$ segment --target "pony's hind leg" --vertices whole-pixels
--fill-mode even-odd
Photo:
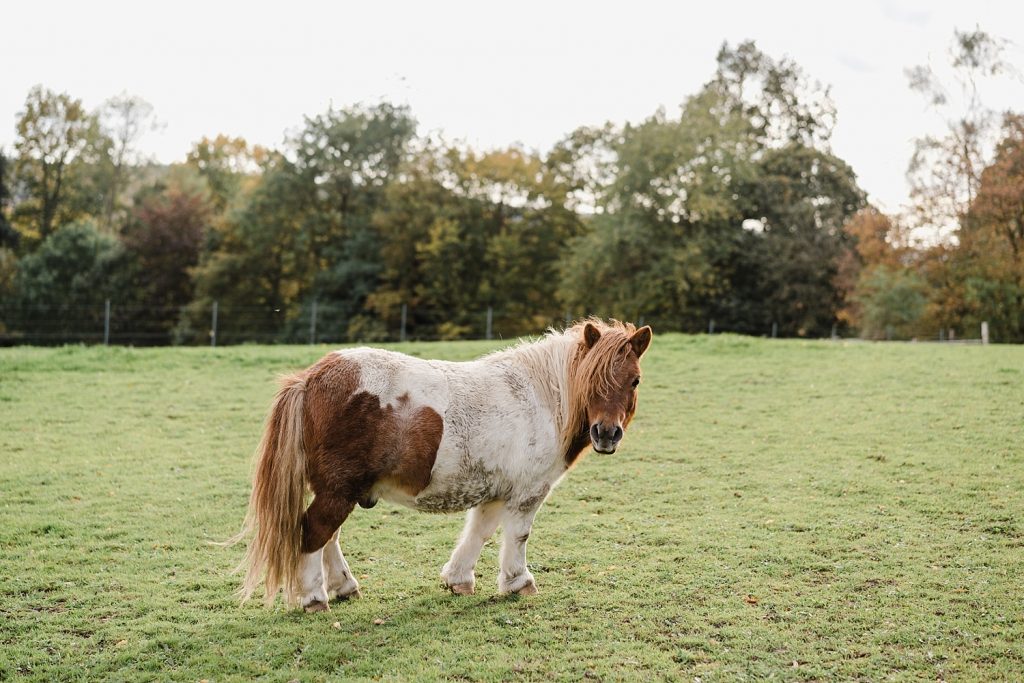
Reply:
[[[324,558],[324,547],[335,534],[355,505],[346,499],[326,493],[317,494],[304,515],[302,525],[302,545],[298,572],[297,601],[308,612],[328,610],[328,594],[325,585]]]
[[[458,543],[449,560],[444,566],[441,572],[442,581],[453,593],[465,595],[473,594],[475,589],[475,578],[474,569],[484,543],[493,535],[501,518],[503,507],[502,502],[491,502],[472,508],[467,515],[467,520]]]
[[[326,578],[325,585],[328,600],[344,600],[360,596],[358,582],[352,573],[339,545],[339,531],[335,531],[333,536],[323,549],[323,564],[324,574]]]

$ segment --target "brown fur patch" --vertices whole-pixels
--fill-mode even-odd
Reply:
[[[378,481],[389,480],[413,496],[428,485],[443,431],[443,418],[429,407],[414,408],[407,394],[398,398],[394,405],[381,405],[379,397],[358,389],[360,374],[358,365],[336,354],[326,357],[309,369],[306,380],[304,448],[307,456],[307,478],[316,498],[306,513],[303,524],[303,551],[308,552],[322,547],[359,501],[369,502],[370,490]]]
[[[388,476],[400,488],[410,495],[415,496],[429,484],[431,473],[443,432],[443,419],[437,412],[428,407],[422,407],[410,413],[408,393],[398,398],[398,410],[393,410],[391,406],[387,407],[386,428],[393,431],[395,440],[392,448],[398,456],[398,461]]]

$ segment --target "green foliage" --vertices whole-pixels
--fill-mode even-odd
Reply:
[[[453,339],[482,336],[488,319],[499,336],[535,333],[568,317],[592,314],[651,322],[661,330],[724,330],[758,335],[825,336],[831,331],[930,336],[988,321],[996,340],[1024,340],[1024,246],[1019,116],[1006,115],[1002,143],[992,156],[996,118],[978,99],[978,79],[1013,71],[1004,59],[1006,43],[979,29],[956,33],[951,57],[966,108],[948,117],[946,135],[919,140],[911,168],[916,221],[958,238],[929,247],[913,244],[906,220],[873,215],[852,169],[828,148],[837,113],[829,91],[788,57],[772,58],[750,41],[722,45],[711,78],[673,113],[661,109],[638,123],[577,128],[543,154],[516,146],[483,151],[418,135],[410,109],[387,103],[334,108],[305,120],[277,151],[225,135],[200,139],[181,167],[148,166],[134,148],[139,135],[156,120],[148,103],[123,93],[90,113],[72,96],[33,87],[19,117],[15,164],[9,184],[0,155],[0,248],[6,248],[0,286],[10,288],[19,260],[62,225],[89,219],[120,240],[138,269],[116,298],[125,326],[122,341],[206,342],[215,305],[221,342],[392,339],[402,330],[413,339]],[[908,70],[912,86],[939,108],[953,105],[929,67]],[[917,309],[920,288],[927,289],[923,311]]]
[[[231,201],[242,191],[246,180],[258,177],[261,165],[267,162],[269,153],[260,146],[251,146],[242,138],[219,135],[212,139],[204,138],[195,144],[186,157],[186,163],[194,168],[205,178],[218,212],[223,212]]]
[[[196,297],[185,316],[180,332],[184,338],[202,338],[213,301],[219,301],[225,325],[223,338],[295,339],[305,337],[313,299],[317,300],[322,329],[338,330],[362,310],[367,295],[377,286],[373,276],[379,269],[379,237],[370,229],[373,215],[413,133],[415,123],[406,109],[385,104],[336,110],[306,120],[306,126],[289,141],[287,153],[271,155],[264,163],[260,182],[236,198],[227,216],[212,237],[211,245],[195,273]],[[222,197],[237,189],[228,160],[238,157],[240,146],[238,142],[223,141],[198,148],[190,159],[213,183]]]
[[[133,298],[134,307],[125,325],[139,341],[163,343],[170,339],[183,307],[193,300],[192,269],[197,265],[213,219],[215,206],[204,179],[188,166],[176,166],[160,181],[137,194],[130,218],[123,231],[122,240],[125,247],[136,258],[137,266],[128,290],[119,293],[121,302],[129,295]]]
[[[736,331],[765,334],[775,322],[783,335],[827,335],[843,302],[835,283],[839,262],[850,242],[841,227],[863,204],[863,195],[849,166],[820,147],[830,136],[834,109],[825,89],[809,84],[798,67],[787,60],[773,60],[749,43],[721,50],[716,78],[685,103],[677,119],[660,112],[636,126],[626,126],[618,136],[608,135],[607,148],[615,158],[601,174],[610,180],[600,195],[602,214],[591,222],[591,233],[574,241],[562,268],[561,300],[571,309],[630,317],[656,316],[661,329],[704,329],[711,320]]]
[[[855,298],[862,311],[861,332],[863,336],[871,338],[897,338],[906,339],[916,335],[927,302],[925,283],[916,272],[906,269],[894,269],[883,265],[867,270],[862,273]]]
[[[109,145],[100,127],[98,117],[86,111],[81,102],[65,93],[56,93],[35,85],[30,91],[23,111],[19,113],[17,124],[15,179],[28,193],[28,199],[19,203],[15,210],[15,223],[26,233],[40,240],[46,239],[57,227],[82,217],[97,213],[102,204],[102,192],[97,192],[97,176],[103,173],[103,161]]]
[[[747,270],[756,270],[755,290],[746,292],[746,300],[760,299],[771,320],[777,322],[782,335],[825,336],[835,322],[844,299],[835,282],[841,257],[849,247],[849,237],[843,230],[844,223],[864,204],[864,193],[857,185],[853,171],[846,163],[830,154],[798,145],[789,146],[767,150],[756,165],[754,176],[736,192],[744,200],[746,216],[755,217],[761,222],[761,235],[752,243]]]
[[[994,161],[982,172],[977,194],[958,234],[960,242],[951,266],[964,282],[963,305],[965,323],[975,328],[982,321],[989,322],[993,338],[1003,341],[1024,342],[1024,115],[1007,115],[1004,122],[1002,139],[997,147]]]
[[[16,248],[20,240],[20,235],[11,224],[8,217],[8,212],[11,199],[11,193],[8,178],[9,161],[1,148],[0,150],[0,249],[9,249]]]
[[[131,257],[115,237],[99,232],[93,223],[84,222],[65,226],[45,239],[37,250],[21,259],[14,282],[15,295],[7,313],[9,327],[24,330],[28,339],[46,343],[50,337],[60,338],[64,335],[78,335],[83,330],[94,330],[99,339],[103,329],[104,303],[106,299],[116,300],[121,293],[127,291],[134,265]]]
[[[307,366],[330,348],[242,346],[228,349],[0,348],[0,589],[0,679],[51,680],[569,680],[1015,680],[1024,666],[1024,609],[1018,591],[1024,568],[1023,348],[1010,346],[838,343],[658,334],[645,359],[638,414],[615,456],[586,455],[541,508],[529,545],[529,560],[541,594],[526,598],[496,596],[497,537],[483,549],[475,597],[451,596],[437,578],[462,526],[461,515],[426,515],[383,502],[371,510],[357,509],[341,529],[341,544],[362,585],[364,598],[312,615],[236,603],[241,547],[211,546],[237,532],[248,500],[251,455],[280,373]],[[424,357],[465,360],[495,348],[495,344],[461,342],[393,346]]]

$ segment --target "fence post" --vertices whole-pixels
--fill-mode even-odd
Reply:
[[[939,332],[939,341],[941,342],[945,341],[945,328],[940,327]]]
[[[406,341],[406,333],[407,311],[407,304],[403,303],[401,306],[401,316],[400,339],[401,343]]]
[[[710,320],[709,323],[708,330],[708,334],[714,334],[715,324],[714,320]]]
[[[987,321],[983,321],[981,324],[981,336],[983,344],[989,344],[989,327]]]
[[[316,330],[317,308],[317,300],[315,297],[312,302],[310,329],[310,339],[309,343],[312,345],[316,343]]]
[[[956,340],[956,336],[955,329],[951,328],[949,328],[948,333],[949,331],[948,340],[952,342]]]
[[[105,347],[109,345],[110,321],[111,303],[109,299],[105,299],[104,331],[104,339],[103,343]]]
[[[834,323],[832,326],[830,339],[832,340],[836,340],[838,339],[837,328],[837,324]]]
[[[214,300],[212,308],[211,335],[211,347],[216,347],[218,315],[218,301]]]
[[[569,311],[565,311],[565,327],[568,328],[571,324],[572,320],[571,315]]]
[[[490,305],[487,310],[486,323],[486,339],[491,341],[492,337],[493,308]]]
[[[772,323],[771,330],[771,336],[773,339],[778,337],[777,336],[778,330],[778,326],[777,322],[773,321]]]

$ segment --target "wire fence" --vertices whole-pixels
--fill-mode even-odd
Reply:
[[[86,344],[148,346],[181,345],[230,345],[246,343],[276,344],[427,341],[463,339],[507,339],[543,333],[546,329],[564,327],[585,316],[574,311],[537,313],[492,308],[459,314],[446,310],[402,304],[384,312],[350,311],[316,301],[288,307],[228,304],[215,301],[207,305],[169,306],[146,306],[122,304],[109,300],[99,304],[67,304],[59,306],[11,308],[0,303],[0,346]],[[758,326],[676,319],[656,314],[639,313],[625,318],[639,326],[649,324],[656,329],[709,334],[731,333],[774,338],[782,335],[777,321]],[[903,340],[957,343],[989,343],[988,324],[983,322],[975,336],[943,328],[932,338]],[[825,338],[843,339],[836,325]],[[897,340],[890,332],[879,339]]]

